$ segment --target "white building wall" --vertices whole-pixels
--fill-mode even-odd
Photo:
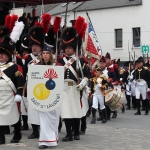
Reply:
[[[123,7],[99,10],[89,11],[88,12],[97,35],[101,46],[103,51],[103,55],[107,54],[105,53],[107,52],[111,53],[112,59],[116,58],[116,59],[120,58],[122,62],[123,61],[127,61],[129,59],[128,52],[128,40],[129,42],[129,49],[133,57],[132,45],[133,41],[133,37],[132,28],[139,27],[141,28],[141,41],[142,45],[146,44],[150,45],[150,15],[149,17],[150,11],[150,7],[149,9],[150,4],[150,0],[143,0],[143,4],[138,6]],[[123,31],[123,47],[121,48],[115,48],[115,29],[122,29]],[[133,48],[134,51],[135,49],[136,57],[137,58],[142,55],[141,54],[141,49],[140,47],[138,48]],[[68,21],[73,19],[74,19],[74,13],[72,12],[68,12],[68,14],[70,14]],[[77,12],[76,14],[77,16],[82,15],[80,16],[86,17],[86,13],[84,12]],[[72,25],[68,22],[67,25],[69,26]],[[62,22],[62,26],[64,24],[63,20]]]
[[[11,15],[15,14],[19,16],[18,17],[22,16],[23,12],[23,8],[13,8],[10,12]]]

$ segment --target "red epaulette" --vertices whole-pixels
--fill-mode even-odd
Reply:
[[[22,57],[20,55],[16,55],[16,59],[17,58],[21,60],[22,60]]]
[[[114,72],[114,68],[112,67],[108,69],[110,69],[110,72]]]
[[[24,60],[28,59],[29,55],[30,54],[26,54],[24,57]]]
[[[125,72],[128,72],[128,70],[125,70]]]
[[[119,68],[118,64],[114,64],[114,68],[118,69]]]
[[[22,74],[23,72],[22,67],[20,65],[16,64],[18,67],[18,72],[19,70]]]
[[[63,58],[61,55],[58,55],[57,60],[59,60]]]

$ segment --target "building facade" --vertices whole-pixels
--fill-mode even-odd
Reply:
[[[104,0],[94,0],[90,2],[88,2],[80,3],[80,5],[74,4],[69,4],[67,8],[71,7],[68,12],[67,22],[67,26],[71,26],[71,25],[68,20],[72,20],[78,16],[82,16],[86,18],[86,11],[84,10],[87,10],[93,25],[100,44],[101,45],[103,56],[107,52],[111,53],[112,59],[116,59],[120,58],[122,60],[120,61],[125,61],[129,60],[129,51],[131,54],[131,60],[134,59],[134,51],[135,53],[135,59],[142,55],[142,45],[147,45],[149,48],[150,44],[150,20],[149,16],[150,12],[149,5],[150,7],[150,0],[106,0],[104,5]],[[64,14],[65,10],[64,6],[62,6],[66,4],[60,4],[60,5],[52,9],[48,12],[54,16],[56,15],[60,15]],[[148,49],[145,53],[145,57],[146,57],[150,54],[147,55]],[[62,22],[62,26],[64,24],[63,20]]]

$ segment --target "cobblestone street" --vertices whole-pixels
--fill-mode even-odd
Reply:
[[[145,116],[143,111],[141,116],[134,116],[134,114],[135,110],[128,110],[123,114],[119,111],[118,116],[116,119],[112,119],[105,124],[101,124],[103,123],[97,121],[96,124],[90,124],[91,118],[91,116],[87,118],[87,127],[86,134],[79,137],[82,139],[80,141],[64,142],[61,141],[62,139],[65,135],[65,129],[64,124],[62,130],[60,133],[59,144],[57,147],[49,148],[47,149],[68,150],[73,150],[71,149],[78,150],[150,150],[150,116]],[[13,135],[11,132],[11,135],[6,135],[6,144],[0,146],[0,150],[17,150],[15,149],[22,150],[33,150],[38,149],[38,139],[30,140],[26,137],[31,133],[31,127],[29,131],[22,131],[23,137],[19,144],[11,144],[9,143]],[[10,129],[13,130],[13,128]]]

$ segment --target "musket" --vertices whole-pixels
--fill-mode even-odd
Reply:
[[[129,75],[131,75],[131,71],[130,64],[130,57],[129,44],[129,39],[128,41],[128,47],[129,59]]]
[[[23,103],[26,113],[27,113],[27,108],[25,104],[24,100],[23,96],[24,97],[27,84],[26,82],[23,89],[22,99]]]

